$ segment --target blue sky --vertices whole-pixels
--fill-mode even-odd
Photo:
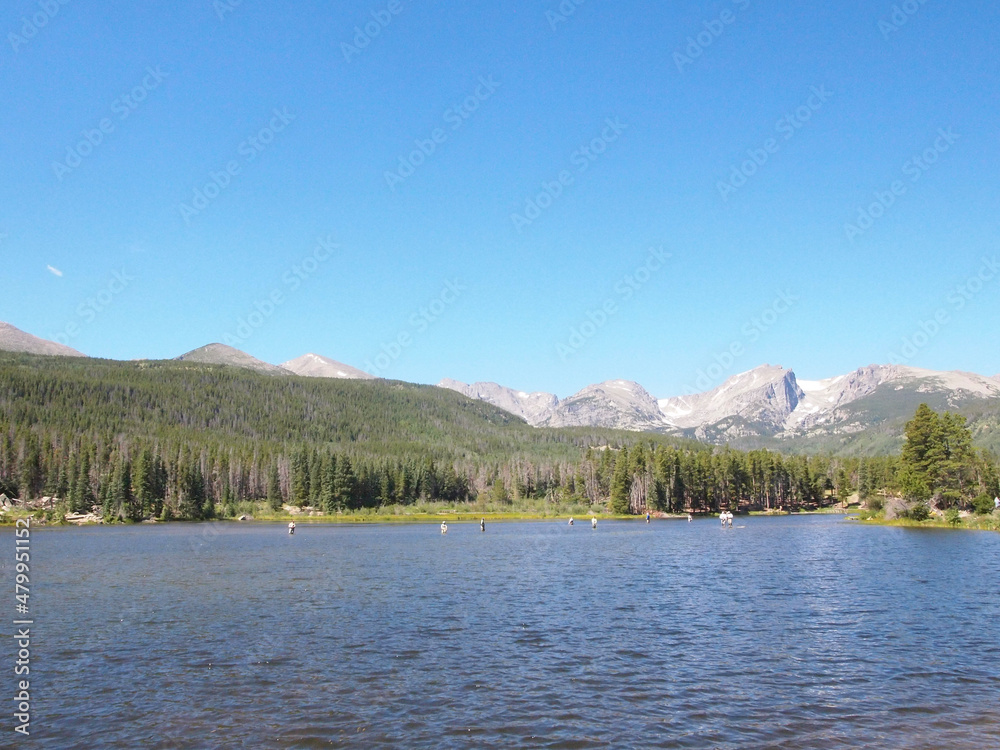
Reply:
[[[661,2],[510,2],[487,7],[459,2],[300,2],[285,8],[253,0],[85,4],[12,0],[0,14],[0,251],[3,285],[0,319],[45,338],[58,338],[92,356],[169,358],[211,341],[226,341],[277,364],[311,350],[388,377],[418,382],[492,380],[514,387],[567,395],[592,382],[627,377],[666,397],[767,362],[794,367],[801,378],[821,378],[891,358],[921,367],[1000,373],[1000,278],[990,261],[1000,250],[999,8],[991,2],[869,2],[843,0],[821,4],[732,0],[663,7]]]

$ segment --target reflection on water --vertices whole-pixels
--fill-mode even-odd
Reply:
[[[957,748],[1000,747],[997,574],[1000,569],[1000,535],[861,527],[833,517],[738,518],[739,529],[721,529],[717,522],[602,522],[597,530],[564,522],[493,524],[451,524],[446,536],[435,525],[342,527],[300,525],[293,537],[281,526],[183,525],[45,530],[34,535],[33,737],[46,747],[382,747]]]

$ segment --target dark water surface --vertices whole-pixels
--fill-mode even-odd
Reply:
[[[602,522],[597,530],[551,522],[451,526],[444,537],[435,526],[300,526],[292,538],[279,526],[220,524],[33,530],[32,738],[24,746],[98,748],[319,748],[323,747],[560,748],[1000,748],[1000,534],[861,527],[836,517],[737,518],[737,528],[723,531],[717,521]],[[3,673],[12,675],[11,618],[4,614]],[[4,575],[12,581],[13,537],[2,532]],[[0,746],[15,744],[7,717]]]

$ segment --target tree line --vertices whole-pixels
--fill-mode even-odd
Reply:
[[[233,515],[254,504],[309,506],[333,513],[431,501],[484,502],[500,508],[526,502],[607,507],[616,513],[713,512],[726,508],[793,509],[840,502],[855,494],[874,502],[892,492],[943,507],[968,507],[1000,492],[996,459],[974,448],[962,417],[936,414],[923,405],[907,428],[907,444],[901,455],[870,458],[793,457],[767,450],[735,451],[657,435],[590,428],[536,429],[501,410],[441,389],[385,381],[359,382],[270,377],[228,368],[169,362],[123,363],[0,354],[0,492],[23,499],[55,497],[68,512],[97,511],[110,521],[161,518],[197,519]]]
[[[577,461],[454,462],[423,459],[360,458],[308,445],[270,453],[211,444],[194,451],[186,445],[152,444],[126,439],[92,441],[67,435],[38,437],[36,430],[7,428],[0,435],[0,491],[26,499],[48,496],[61,499],[69,512],[84,513],[96,508],[107,520],[198,519],[229,515],[242,503],[267,502],[275,511],[284,505],[309,506],[333,513],[437,500],[459,503],[481,499],[500,507],[528,500],[607,507],[618,514],[712,512],[724,509],[790,509],[816,507],[841,501],[856,493],[864,500],[897,489],[910,497],[952,505],[968,505],[975,497],[998,491],[996,464],[970,453],[962,460],[953,453],[937,466],[934,450],[907,449],[903,456],[859,459],[788,456],[765,450],[704,449],[645,443],[587,448]]]

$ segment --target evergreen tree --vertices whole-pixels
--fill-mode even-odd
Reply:
[[[133,502],[129,516],[134,520],[141,520],[149,515],[153,515],[154,500],[153,487],[153,463],[152,452],[148,449],[144,449],[138,455],[131,470],[131,485],[130,492]]]
[[[321,507],[322,486],[323,472],[323,463],[318,453],[314,452],[310,462],[309,499],[309,505],[316,507]]]
[[[96,500],[91,484],[90,471],[91,465],[89,452],[84,452],[80,460],[79,470],[71,496],[71,510],[76,513],[90,513]]]
[[[632,481],[630,470],[627,449],[623,446],[619,452],[615,462],[610,488],[610,509],[613,514],[628,514],[630,509],[630,496]]]
[[[334,508],[345,510],[355,508],[356,479],[350,459],[346,456],[339,456],[336,463],[335,480],[333,498]]]
[[[925,404],[921,404],[912,420],[907,423],[905,430],[906,440],[902,453],[902,465],[897,473],[896,484],[906,497],[921,501],[936,498],[940,505],[946,507],[967,503],[975,493],[974,478],[976,471],[976,457],[972,447],[972,438],[963,416],[949,413],[940,416]]]
[[[679,453],[675,453],[671,480],[671,484],[669,506],[669,510],[674,511],[683,511],[686,506],[686,489],[682,473],[680,455]]]
[[[943,457],[934,471],[938,482],[937,491],[944,507],[951,507],[972,499],[976,458],[972,443],[972,436],[966,425],[966,417],[953,413],[946,413],[941,417],[940,429]]]
[[[18,484],[22,502],[39,497],[44,484],[44,476],[42,468],[40,448],[34,434],[29,433],[25,448],[25,455],[22,462],[20,476]]]
[[[303,448],[294,455],[291,467],[291,493],[290,502],[300,508],[308,503],[310,492],[310,470],[308,452]]]
[[[204,517],[206,494],[205,481],[198,461],[193,461],[182,470],[182,476],[178,509],[181,517],[190,520],[199,520]]]
[[[276,511],[280,510],[283,504],[283,500],[278,469],[277,464],[272,463],[268,474],[267,495],[267,500],[272,510]]]
[[[510,503],[510,497],[504,482],[502,478],[497,477],[494,482],[490,491],[489,498],[494,505],[502,506]]]
[[[129,517],[130,495],[130,468],[127,460],[120,455],[114,461],[109,480],[104,489],[102,500],[102,512],[105,520],[122,520]]]
[[[336,479],[337,459],[335,455],[329,454],[324,458],[321,482],[320,504],[326,513],[333,513],[337,511],[336,502]]]
[[[853,490],[848,472],[844,466],[839,466],[836,472],[834,482],[834,488],[835,495],[840,503],[847,507],[849,497]]]

